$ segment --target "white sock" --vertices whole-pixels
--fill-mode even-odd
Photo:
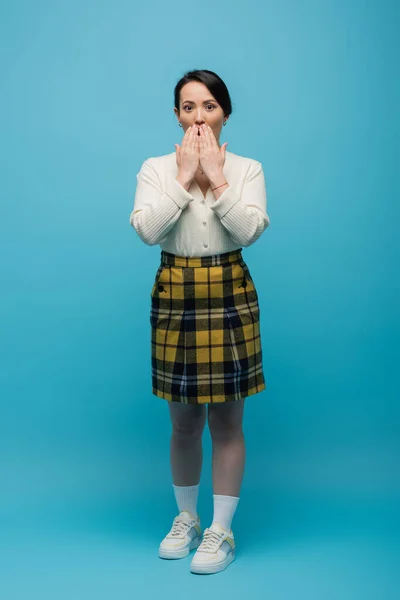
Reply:
[[[214,510],[213,523],[218,522],[222,527],[228,531],[232,530],[231,529],[231,523],[237,507],[239,501],[239,497],[235,497],[224,495],[214,495]]]
[[[197,517],[197,504],[199,489],[200,484],[189,486],[175,486],[173,483],[174,492],[178,507],[179,512],[186,510],[190,512],[194,517]]]

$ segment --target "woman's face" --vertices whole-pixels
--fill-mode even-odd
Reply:
[[[178,119],[182,124],[184,133],[190,126],[195,125],[199,126],[204,123],[210,126],[219,145],[219,138],[223,122],[228,119],[224,116],[223,109],[214,98],[208,89],[202,82],[192,81],[184,85],[180,92],[180,111],[174,108],[175,113]]]

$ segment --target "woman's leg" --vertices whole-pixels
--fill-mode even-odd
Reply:
[[[206,420],[206,407],[201,405],[189,405],[168,401],[172,426],[171,447],[170,445],[173,486],[179,514],[174,520],[171,530],[160,544],[159,553],[160,558],[183,558],[193,549],[198,547],[201,541],[201,533],[200,520],[197,510],[197,503],[202,462],[202,435]]]
[[[174,486],[189,486],[198,485],[200,478],[203,458],[202,437],[207,415],[205,405],[193,405],[183,404],[176,402],[168,402],[172,427],[170,450],[171,467]]]
[[[245,457],[245,444],[242,426],[244,406],[244,398],[243,400],[220,404],[209,404],[208,420],[212,441],[212,459],[214,512],[212,526],[217,523],[227,531],[231,531],[231,524],[238,504],[241,485],[244,471]]]
[[[245,444],[242,426],[244,407],[244,399],[227,403],[209,404],[208,415],[208,421],[212,442],[212,470],[214,495],[224,495],[234,497],[239,497],[244,470],[245,460]]]

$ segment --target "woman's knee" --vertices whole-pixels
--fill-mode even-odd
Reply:
[[[243,434],[243,421],[244,399],[241,400],[219,405],[209,405],[208,418],[208,425],[212,439],[229,439],[235,436]]]
[[[206,410],[205,406],[199,405],[189,405],[177,403],[170,403],[169,407],[172,426],[172,433],[177,436],[183,438],[187,437],[200,436],[203,432],[206,420]]]

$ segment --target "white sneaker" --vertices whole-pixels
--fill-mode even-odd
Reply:
[[[216,573],[225,569],[235,558],[235,543],[232,531],[227,531],[218,523],[213,523],[210,528],[205,529],[203,539],[192,560],[190,567],[191,572],[199,574],[207,574]]]
[[[170,531],[160,544],[159,551],[159,557],[167,559],[177,559],[185,557],[189,554],[191,550],[197,548],[201,541],[201,530],[199,517],[194,517],[189,511],[184,510],[174,519],[172,527]]]

